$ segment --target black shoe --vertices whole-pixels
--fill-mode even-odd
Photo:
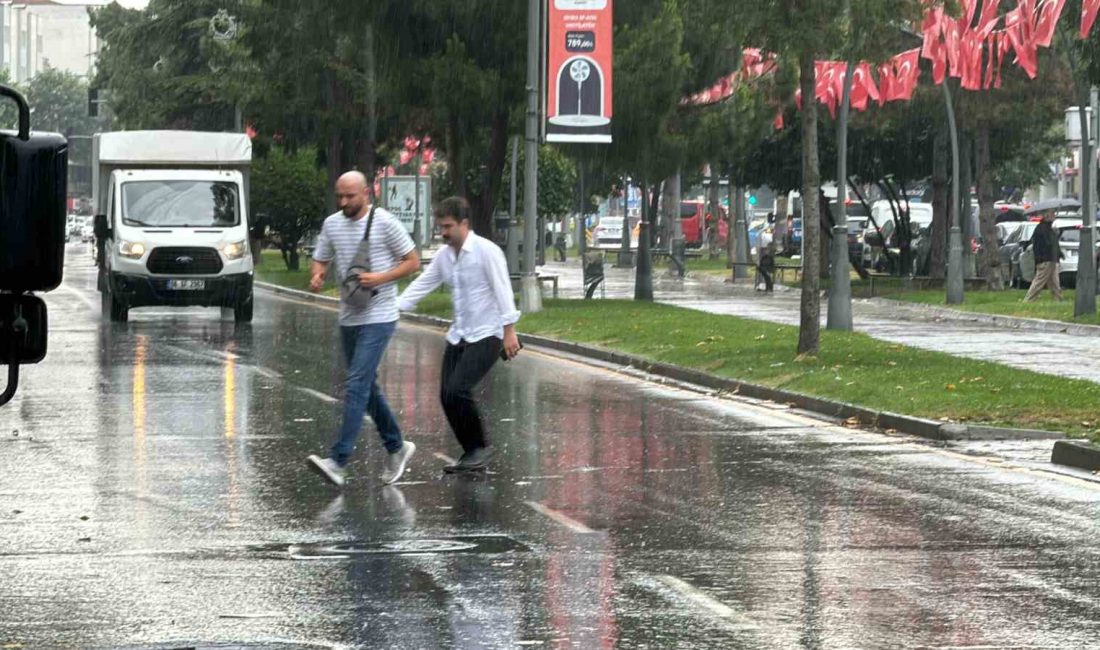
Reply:
[[[487,446],[478,448],[464,454],[455,465],[449,465],[444,467],[444,472],[450,474],[470,472],[481,472],[487,470],[488,463],[495,453],[495,448]]]
[[[495,453],[495,449],[490,446],[476,448],[467,454],[459,461],[458,466],[468,471],[479,471],[487,469],[489,462]]]

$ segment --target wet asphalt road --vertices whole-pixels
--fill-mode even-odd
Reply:
[[[880,340],[1061,376],[1100,382],[1100,337],[1014,329],[975,322],[943,320],[914,306],[881,300],[854,299],[852,304],[854,329]],[[691,277],[681,280],[668,277],[664,265],[655,265],[655,301],[712,313],[798,326],[801,292],[780,287],[773,295],[757,293],[747,286],[731,287],[714,278]],[[572,298],[583,296],[580,266],[574,260],[565,264],[552,262],[543,267],[545,273],[559,274],[560,296]],[[635,270],[615,269],[609,261],[605,269],[607,280],[606,297],[633,298]],[[827,297],[821,299],[821,323],[824,328],[827,315]]]
[[[1008,461],[983,448],[940,449],[906,438],[842,429],[766,404],[718,400],[532,351],[496,368],[484,386],[483,404],[501,453],[492,474],[481,478],[442,477],[443,457],[458,453],[435,399],[442,343],[440,332],[402,325],[385,360],[382,383],[409,437],[420,449],[401,485],[382,489],[373,478],[380,469],[379,444],[368,430],[343,495],[324,484],[304,466],[305,455],[326,449],[340,416],[334,312],[261,294],[252,327],[237,328],[215,310],[135,310],[128,325],[102,324],[89,263],[79,247],[72,247],[65,285],[48,296],[52,328],[48,360],[26,370],[19,394],[0,414],[0,648],[216,647],[515,648],[778,648],[1007,647],[1080,648],[1100,646],[1100,485],[1029,469],[1050,447],[1017,447]]]

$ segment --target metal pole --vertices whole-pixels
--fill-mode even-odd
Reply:
[[[415,247],[419,257],[422,247],[423,231],[421,221],[421,205],[420,198],[421,176],[420,169],[422,160],[420,150],[420,146],[418,145],[415,165],[416,167],[414,194],[414,214],[413,237]]]
[[[848,62],[837,128],[838,155],[837,170],[837,208],[834,214],[835,221],[832,240],[832,281],[828,297],[827,329],[852,331],[851,290],[848,257],[846,202],[847,182],[847,143],[850,96],[854,66],[852,62]]]
[[[731,196],[730,210],[733,210],[734,218],[732,232],[728,232],[726,236],[735,238],[736,261],[747,264],[752,261],[749,252],[749,246],[748,242],[745,203],[745,186],[738,185]],[[741,266],[742,278],[747,279],[754,277],[754,272],[747,266]]]
[[[949,250],[947,276],[946,304],[960,304],[964,301],[963,256],[960,223],[960,156],[957,126],[949,82],[946,78],[942,84],[944,92],[952,152],[952,210],[954,215],[949,232]]]
[[[1096,233],[1095,229],[1096,197],[1096,146],[1090,142],[1090,135],[1094,143],[1097,136],[1098,89],[1093,87],[1090,93],[1090,103],[1092,110],[1092,125],[1088,123],[1089,119],[1083,106],[1079,107],[1078,113],[1081,124],[1081,168],[1082,188],[1081,197],[1083,222],[1081,230],[1074,315],[1078,317],[1096,313],[1097,305],[1096,297],[1097,281],[1095,250]]]
[[[584,257],[587,251],[586,233],[587,229],[585,210],[587,205],[587,201],[585,187],[585,165],[583,159],[579,165],[580,200],[579,203],[579,220],[576,230],[578,239],[577,244],[579,258],[583,267],[584,261]]]
[[[510,197],[509,224],[506,245],[506,256],[509,274],[519,274],[519,235],[516,216],[517,196],[517,189],[518,181],[517,177],[520,136],[512,138],[512,153],[510,187]]]
[[[526,83],[527,101],[525,140],[524,232],[524,264],[521,279],[521,310],[525,313],[534,313],[542,310],[541,296],[535,270],[536,251],[538,244],[538,233],[536,228],[537,212],[538,152],[539,112],[538,101],[539,91],[538,87],[540,58],[539,54],[540,0],[528,0],[527,67],[527,79]]]

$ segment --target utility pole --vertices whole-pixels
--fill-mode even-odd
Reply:
[[[949,86],[949,80],[945,79],[942,85],[945,98],[952,153],[952,199],[951,204],[954,217],[951,221],[949,233],[949,247],[946,304],[960,304],[964,301],[963,255],[960,222],[960,156],[957,126],[951,93]]]
[[[837,208],[833,216],[836,222],[833,227],[832,248],[832,281],[828,299],[827,329],[851,331],[853,327],[851,305],[851,282],[849,273],[846,206],[847,180],[847,145],[849,108],[854,64],[849,60],[845,77],[837,129],[838,154],[837,171]]]
[[[1095,314],[1097,307],[1096,295],[1097,285],[1097,276],[1095,255],[1097,198],[1096,193],[1097,167],[1098,123],[1098,89],[1094,85],[1090,92],[1091,119],[1083,105],[1078,107],[1078,113],[1081,126],[1081,168],[1082,188],[1081,197],[1083,222],[1081,231],[1078,261],[1077,287],[1074,313],[1074,317]]]
[[[541,296],[535,269],[535,257],[538,244],[538,233],[536,227],[537,213],[538,151],[539,110],[538,103],[540,20],[540,0],[528,0],[527,67],[527,104],[525,138],[524,234],[524,265],[521,277],[521,309],[523,313],[534,313],[542,310]]]

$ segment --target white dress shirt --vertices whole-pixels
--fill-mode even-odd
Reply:
[[[398,308],[403,311],[411,311],[419,301],[443,283],[450,288],[454,310],[454,318],[446,337],[449,343],[456,344],[462,341],[472,343],[491,336],[503,339],[503,328],[518,321],[521,314],[516,308],[505,256],[496,244],[469,231],[460,251],[456,252],[452,246],[444,246],[436,255],[428,267],[398,298]]]

